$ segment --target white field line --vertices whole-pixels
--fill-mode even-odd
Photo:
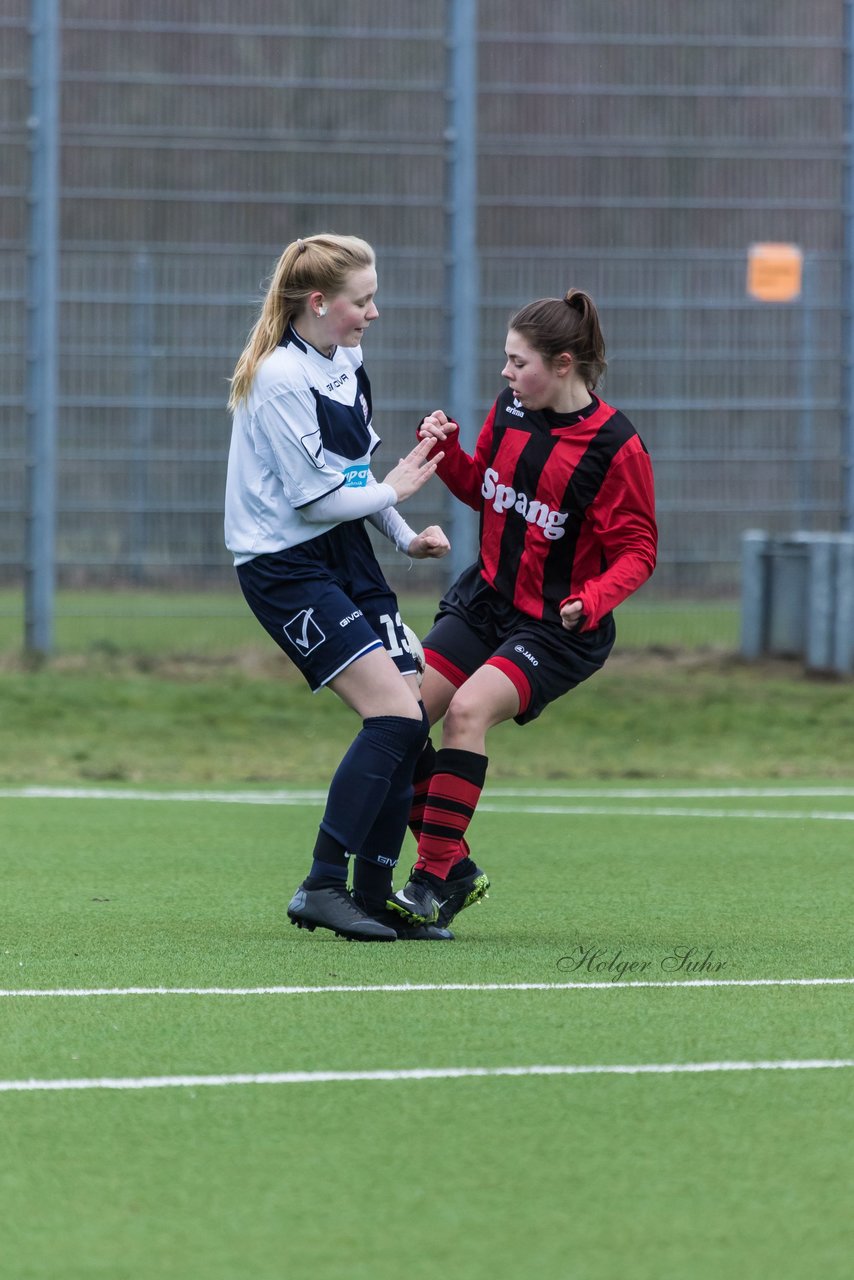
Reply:
[[[206,791],[173,791],[35,786],[0,789],[0,799],[42,799],[107,800],[153,802],[203,802],[233,804],[290,805],[306,805],[320,803],[326,798],[326,791],[311,789],[287,791],[252,792]]]
[[[610,788],[539,788],[488,786],[484,794],[486,800],[527,798],[560,801],[567,800],[656,799],[811,798],[854,798],[854,786],[748,787],[687,787],[665,788],[650,787]],[[25,786],[0,788],[0,799],[77,799],[164,802],[200,802],[238,804],[310,804],[322,802],[326,797],[326,790],[314,788],[279,789],[266,791],[214,790],[168,790],[63,786]]]
[[[102,1078],[38,1079],[0,1081],[0,1092],[30,1092],[98,1090],[131,1090],[252,1085],[421,1081],[425,1080],[504,1077],[618,1075],[663,1075],[723,1072],[796,1071],[849,1068],[854,1067],[854,1059],[813,1059],[809,1060],[777,1060],[634,1064],[549,1065],[356,1071],[285,1072]]]
[[[623,805],[606,807],[591,805],[499,805],[482,801],[478,806],[478,813],[572,816],[644,817],[777,820],[820,821],[854,821],[854,812],[813,810],[807,811],[720,809],[703,809],[691,807],[627,806]]]
[[[636,788],[599,791],[524,789],[491,789],[479,806],[479,812],[563,816],[649,817],[815,821],[854,821],[854,812],[826,810],[714,809],[692,807],[614,806],[601,801],[631,798],[750,798],[841,797],[854,796],[854,788],[795,788],[789,789],[749,788],[660,790]],[[268,792],[174,791],[34,786],[0,789],[0,799],[52,799],[211,803],[292,806],[312,806],[323,802],[326,792],[317,790],[272,791]],[[506,804],[507,799],[550,798],[551,804]],[[584,797],[599,803],[581,804],[560,802],[575,797]]]
[[[587,788],[520,788],[496,786],[488,788],[488,794],[499,797],[566,798],[627,798],[631,799],[652,798],[703,798],[854,797],[854,786],[753,787],[682,787],[670,788],[644,787],[591,789]]]
[[[0,989],[0,998],[50,998],[152,996],[246,996],[396,993],[437,992],[558,991],[595,990],[599,991],[632,988],[697,988],[776,987],[854,985],[854,977],[830,978],[746,979],[692,979],[664,981],[600,981],[553,983],[542,982],[516,983],[449,983],[304,986],[225,987],[163,987],[19,989]]]

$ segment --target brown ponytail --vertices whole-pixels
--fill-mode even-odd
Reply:
[[[605,347],[596,306],[588,294],[576,288],[570,288],[563,298],[544,298],[527,304],[510,319],[509,328],[523,336],[530,346],[548,360],[552,360],[566,351],[573,356],[578,374],[592,393],[607,367]]]

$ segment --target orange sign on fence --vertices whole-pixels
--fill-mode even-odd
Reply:
[[[748,256],[747,291],[752,297],[765,302],[791,302],[800,295],[802,286],[803,256],[801,249],[795,244],[766,242],[751,244]]]

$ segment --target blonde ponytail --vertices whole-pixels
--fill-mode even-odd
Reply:
[[[230,381],[229,411],[233,412],[248,395],[260,362],[277,347],[292,320],[302,309],[311,293],[318,290],[331,297],[341,291],[350,272],[375,265],[374,251],[368,243],[356,237],[341,236],[333,233],[323,233],[303,239],[297,239],[284,250],[274,269],[259,316],[251,331]]]

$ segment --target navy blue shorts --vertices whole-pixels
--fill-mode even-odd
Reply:
[[[291,549],[260,555],[236,568],[242,592],[257,619],[300,670],[313,691],[317,691],[359,657],[384,645],[402,675],[416,675],[416,665],[407,645],[396,596],[386,582],[362,521],[350,521]]]
[[[613,615],[607,615],[598,628],[587,632],[568,632],[560,623],[538,620],[523,614],[484,581],[476,564],[463,572],[441,601],[434,625],[423,642],[427,664],[459,688],[483,664],[495,665],[514,683],[520,698],[520,712],[514,719],[521,725],[538,717],[545,707],[600,670],[612,649],[616,633]]]

